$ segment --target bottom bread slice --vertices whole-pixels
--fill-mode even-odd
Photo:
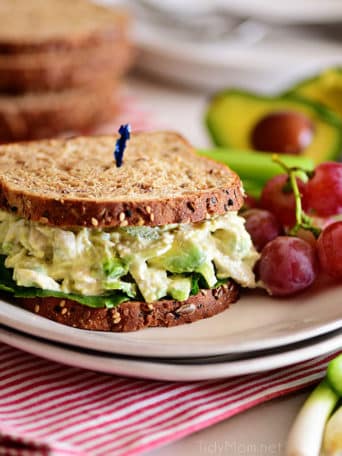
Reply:
[[[49,297],[39,298],[24,298],[16,300],[20,306],[47,318],[66,325],[82,329],[102,331],[123,332],[134,331],[149,327],[169,327],[189,323],[215,315],[228,308],[230,304],[238,300],[239,296],[239,287],[235,282],[230,281],[215,289],[203,289],[196,295],[191,296],[185,301],[180,302],[175,300],[160,300],[153,304],[149,304],[145,302],[133,301],[125,302],[112,309],[104,308],[92,308],[67,299],[61,299]]]
[[[59,134],[83,131],[109,121],[117,114],[119,83],[110,79],[96,85],[74,89],[68,89],[58,92],[29,93],[20,95],[0,95],[0,142],[22,141],[46,138],[50,138]]]

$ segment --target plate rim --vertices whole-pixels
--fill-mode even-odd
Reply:
[[[326,334],[334,330],[342,328],[342,315],[322,324],[318,322],[313,323],[314,327],[310,329],[306,328],[297,329],[288,335],[270,337],[263,341],[259,340],[257,345],[253,342],[238,345],[233,349],[223,340],[208,341],[204,344],[189,341],[184,346],[167,341],[158,343],[154,340],[144,341],[138,338],[130,339],[129,333],[111,333],[83,330],[64,325],[34,314],[10,302],[0,299],[0,323],[12,328],[34,336],[42,337],[50,341],[63,342],[67,337],[70,344],[77,347],[130,356],[145,357],[168,358],[192,358],[225,354],[236,354],[248,352],[254,352],[271,348],[276,348],[311,339],[320,335]],[[286,325],[292,326],[295,320],[286,321]],[[90,344],[88,336],[92,336]],[[155,329],[150,327],[149,332]],[[13,308],[15,308],[13,317]]]
[[[57,346],[52,342],[32,340],[29,336],[13,334],[10,330],[0,329],[0,341],[18,349],[48,360],[82,369],[86,369],[109,374],[135,378],[141,378],[160,381],[201,381],[235,377],[241,375],[250,375],[289,366],[331,353],[336,350],[341,349],[342,343],[342,334],[324,340],[315,344],[308,344],[304,347],[254,359],[231,361],[215,364],[186,365],[182,364],[178,366],[170,363],[146,362],[139,360],[120,359],[114,356],[101,360],[101,356],[90,355]]]

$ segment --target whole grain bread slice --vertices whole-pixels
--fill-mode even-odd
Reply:
[[[221,164],[196,155],[189,143],[176,133],[170,132],[133,133],[124,156],[123,166],[117,168],[113,156],[113,150],[117,136],[82,137],[63,140],[59,139],[4,145],[0,147],[0,208],[13,212],[25,218],[56,226],[71,226],[104,227],[156,225],[197,222],[241,207],[243,198],[240,179],[232,170]]]
[[[51,90],[56,91],[68,88],[99,85],[99,80],[112,78],[116,79],[122,76],[133,63],[134,51],[127,39],[121,39],[114,42],[86,48],[52,52],[53,51],[7,55],[0,54],[0,88],[2,92],[14,93]]]
[[[85,130],[112,119],[116,114],[118,106],[118,83],[110,79],[105,81],[99,80],[98,84],[88,87],[68,89],[58,92],[51,92],[31,93],[15,95],[0,95],[0,142],[6,142],[19,141],[53,137],[64,132],[77,132]]]
[[[191,296],[185,301],[181,302],[173,300],[159,300],[152,305],[145,302],[131,301],[126,302],[113,309],[101,308],[91,308],[71,300],[52,298],[22,298],[17,300],[20,306],[32,312],[60,323],[77,328],[90,330],[120,332],[134,331],[149,327],[169,327],[192,322],[213,316],[228,308],[231,303],[237,301],[239,294],[239,288],[234,281],[229,280],[227,284],[212,290],[201,290],[198,295]]]
[[[126,32],[128,19],[126,14],[94,3],[86,0],[1,0],[0,5],[0,53],[6,54],[80,48],[110,42],[122,37]]]

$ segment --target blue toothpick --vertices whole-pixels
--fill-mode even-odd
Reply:
[[[116,141],[114,153],[114,157],[116,162],[116,167],[121,167],[123,163],[123,157],[126,146],[127,140],[131,139],[130,138],[131,128],[130,124],[125,124],[127,125],[121,125],[118,131],[120,135],[120,138]]]

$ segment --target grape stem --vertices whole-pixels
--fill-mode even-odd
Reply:
[[[308,179],[308,171],[298,167],[288,167],[276,154],[272,156],[272,160],[283,168],[288,175],[290,183],[294,196],[295,200],[296,212],[296,224],[290,229],[288,234],[292,235],[296,235],[300,229],[303,229],[312,232],[317,239],[321,231],[319,228],[314,225],[313,221],[304,211],[302,207],[301,197],[303,196],[300,193],[296,178],[298,175],[302,180],[303,176]]]

